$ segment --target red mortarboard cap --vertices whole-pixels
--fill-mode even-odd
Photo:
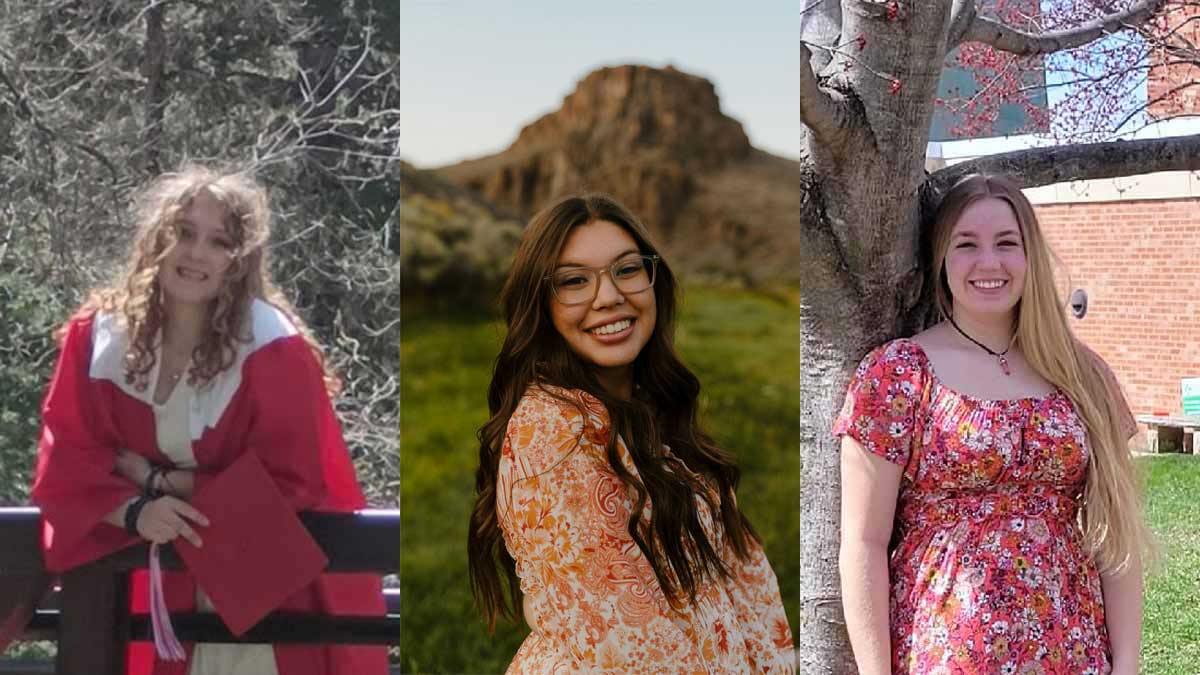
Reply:
[[[196,548],[181,537],[175,540],[175,548],[231,632],[239,637],[287,599],[315,580],[328,565],[328,559],[289,506],[254,453],[247,452],[195,493],[190,503],[210,520],[210,526],[195,526],[204,546]]]

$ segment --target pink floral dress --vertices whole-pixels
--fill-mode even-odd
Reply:
[[[760,547],[753,545],[751,559],[742,561],[727,547],[722,547],[722,558],[734,574],[731,579],[710,581],[698,590],[696,601],[673,606],[665,596],[651,568],[626,528],[634,500],[608,464],[605,448],[611,430],[606,410],[597,399],[580,391],[549,389],[567,400],[531,386],[509,421],[497,482],[497,511],[506,546],[515,560],[524,600],[525,617],[532,630],[508,668],[509,675],[575,674],[580,673],[664,674],[791,673],[795,670],[791,636],[774,573]],[[713,542],[723,542],[720,526],[697,497],[701,521]],[[618,440],[618,454],[626,470],[637,473],[623,441]]]
[[[1099,572],[1083,547],[1077,516],[1090,455],[1085,430],[1069,397],[1057,390],[1045,396],[1007,400],[980,400],[954,391],[940,381],[918,343],[905,339],[889,342],[867,355],[858,368],[832,432],[856,439],[866,450],[904,467],[889,559],[892,672],[920,674],[1097,674],[1109,672],[1109,650]],[[1128,429],[1133,423],[1130,414],[1122,423]]]

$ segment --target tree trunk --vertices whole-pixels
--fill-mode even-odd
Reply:
[[[151,174],[159,174],[162,170],[160,163],[160,146],[166,99],[164,78],[165,74],[166,42],[164,28],[164,8],[162,4],[153,4],[145,12],[146,40],[141,71],[146,80],[144,121],[140,139],[143,170]]]
[[[855,366],[869,349],[904,331],[913,309],[922,301],[918,240],[925,155],[936,87],[946,54],[951,2],[926,0],[899,3],[844,0],[839,11],[806,21],[801,30],[801,40],[813,47],[801,67],[812,66],[812,87],[802,87],[802,120],[807,128],[802,147],[802,225],[805,235],[801,306],[802,414],[801,535],[801,610],[798,647],[801,674],[839,675],[856,672],[844,622],[837,562],[840,524],[840,443],[830,435],[833,420],[840,409]],[[828,31],[835,23],[840,33],[832,38]]]
[[[878,330],[873,331],[867,318],[872,315],[859,301],[845,270],[835,273],[832,265],[807,267],[819,272],[806,275],[802,283],[801,316],[801,442],[803,455],[800,502],[801,516],[801,601],[797,645],[799,673],[839,675],[856,672],[843,618],[838,570],[839,512],[840,507],[839,442],[829,434],[834,416],[840,407],[856,360],[854,355],[863,352],[880,339]],[[806,267],[816,258],[836,259],[836,252],[827,247],[825,251],[806,250]]]

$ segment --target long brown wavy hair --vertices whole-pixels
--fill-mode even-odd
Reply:
[[[695,498],[702,498],[723,527],[724,539],[743,560],[758,537],[733,498],[740,474],[735,461],[700,428],[697,419],[699,381],[677,356],[673,335],[678,292],[674,275],[665,260],[659,263],[653,288],[657,309],[656,328],[633,363],[634,395],[631,401],[610,394],[598,380],[593,366],[579,358],[553,326],[548,305],[553,297],[544,280],[554,270],[566,240],[575,227],[603,220],[622,227],[636,242],[642,254],[660,255],[644,226],[629,211],[606,195],[588,194],[563,198],[534,216],[524,232],[500,298],[507,329],[487,395],[491,417],[479,430],[480,462],[476,475],[476,497],[468,535],[470,574],[475,601],[493,631],[498,614],[516,621],[522,616],[519,585],[514,560],[505,547],[497,518],[496,491],[498,466],[509,420],[529,386],[540,386],[551,395],[577,406],[575,402],[554,393],[553,388],[582,390],[600,400],[608,412],[612,427],[606,448],[608,465],[635,498],[627,529],[650,564],[666,596],[673,603],[693,600],[703,580],[730,575],[719,555],[720,542],[710,541],[702,526]],[[638,475],[634,475],[618,460],[617,436],[625,441]],[[679,464],[712,482],[716,496],[691,479]],[[652,503],[648,525],[642,526],[643,512]],[[664,455],[663,445],[669,446],[674,456]]]
[[[952,314],[952,298],[945,271],[945,261],[954,225],[971,203],[988,198],[1000,199],[1010,206],[1019,225],[1027,260],[1026,281],[1016,311],[1016,343],[1033,370],[1069,396],[1086,427],[1091,452],[1083,495],[1082,530],[1086,544],[1101,571],[1120,574],[1130,563],[1139,564],[1156,555],[1152,539],[1143,517],[1140,483],[1118,421],[1121,417],[1119,393],[1105,363],[1073,335],[1066,316],[1066,304],[1059,295],[1054,272],[1055,257],[1045,239],[1032,205],[1012,179],[994,175],[971,175],[959,181],[944,195],[932,224],[932,269],[937,271],[934,293],[943,317]]]
[[[161,175],[139,194],[133,206],[137,232],[125,270],[112,285],[93,290],[73,316],[78,317],[101,311],[114,314],[129,333],[129,342],[125,358],[125,382],[142,392],[150,385],[149,376],[156,362],[166,316],[159,268],[176,243],[179,222],[196,197],[204,192],[226,208],[225,228],[234,245],[232,261],[224,275],[217,297],[209,304],[208,329],[194,351],[188,382],[201,387],[235,363],[238,343],[251,342],[249,319],[253,300],[261,299],[278,308],[291,320],[311,348],[325,374],[326,389],[334,397],[341,385],[328,366],[318,342],[270,277],[266,245],[270,235],[271,211],[266,190],[250,176],[239,172],[223,172],[197,165],[190,165],[179,171]],[[65,324],[55,334],[60,338],[65,332]]]

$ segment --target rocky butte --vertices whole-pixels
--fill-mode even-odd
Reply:
[[[523,127],[513,145],[499,153],[439,169],[441,174],[523,220],[562,193],[590,190],[610,193],[635,211],[663,243],[677,267],[697,275],[740,281],[753,287],[795,280],[794,261],[799,258],[799,164],[753,148],[740,123],[722,112],[714,85],[706,79],[668,67],[623,65],[599,69],[585,76],[558,109]]]

